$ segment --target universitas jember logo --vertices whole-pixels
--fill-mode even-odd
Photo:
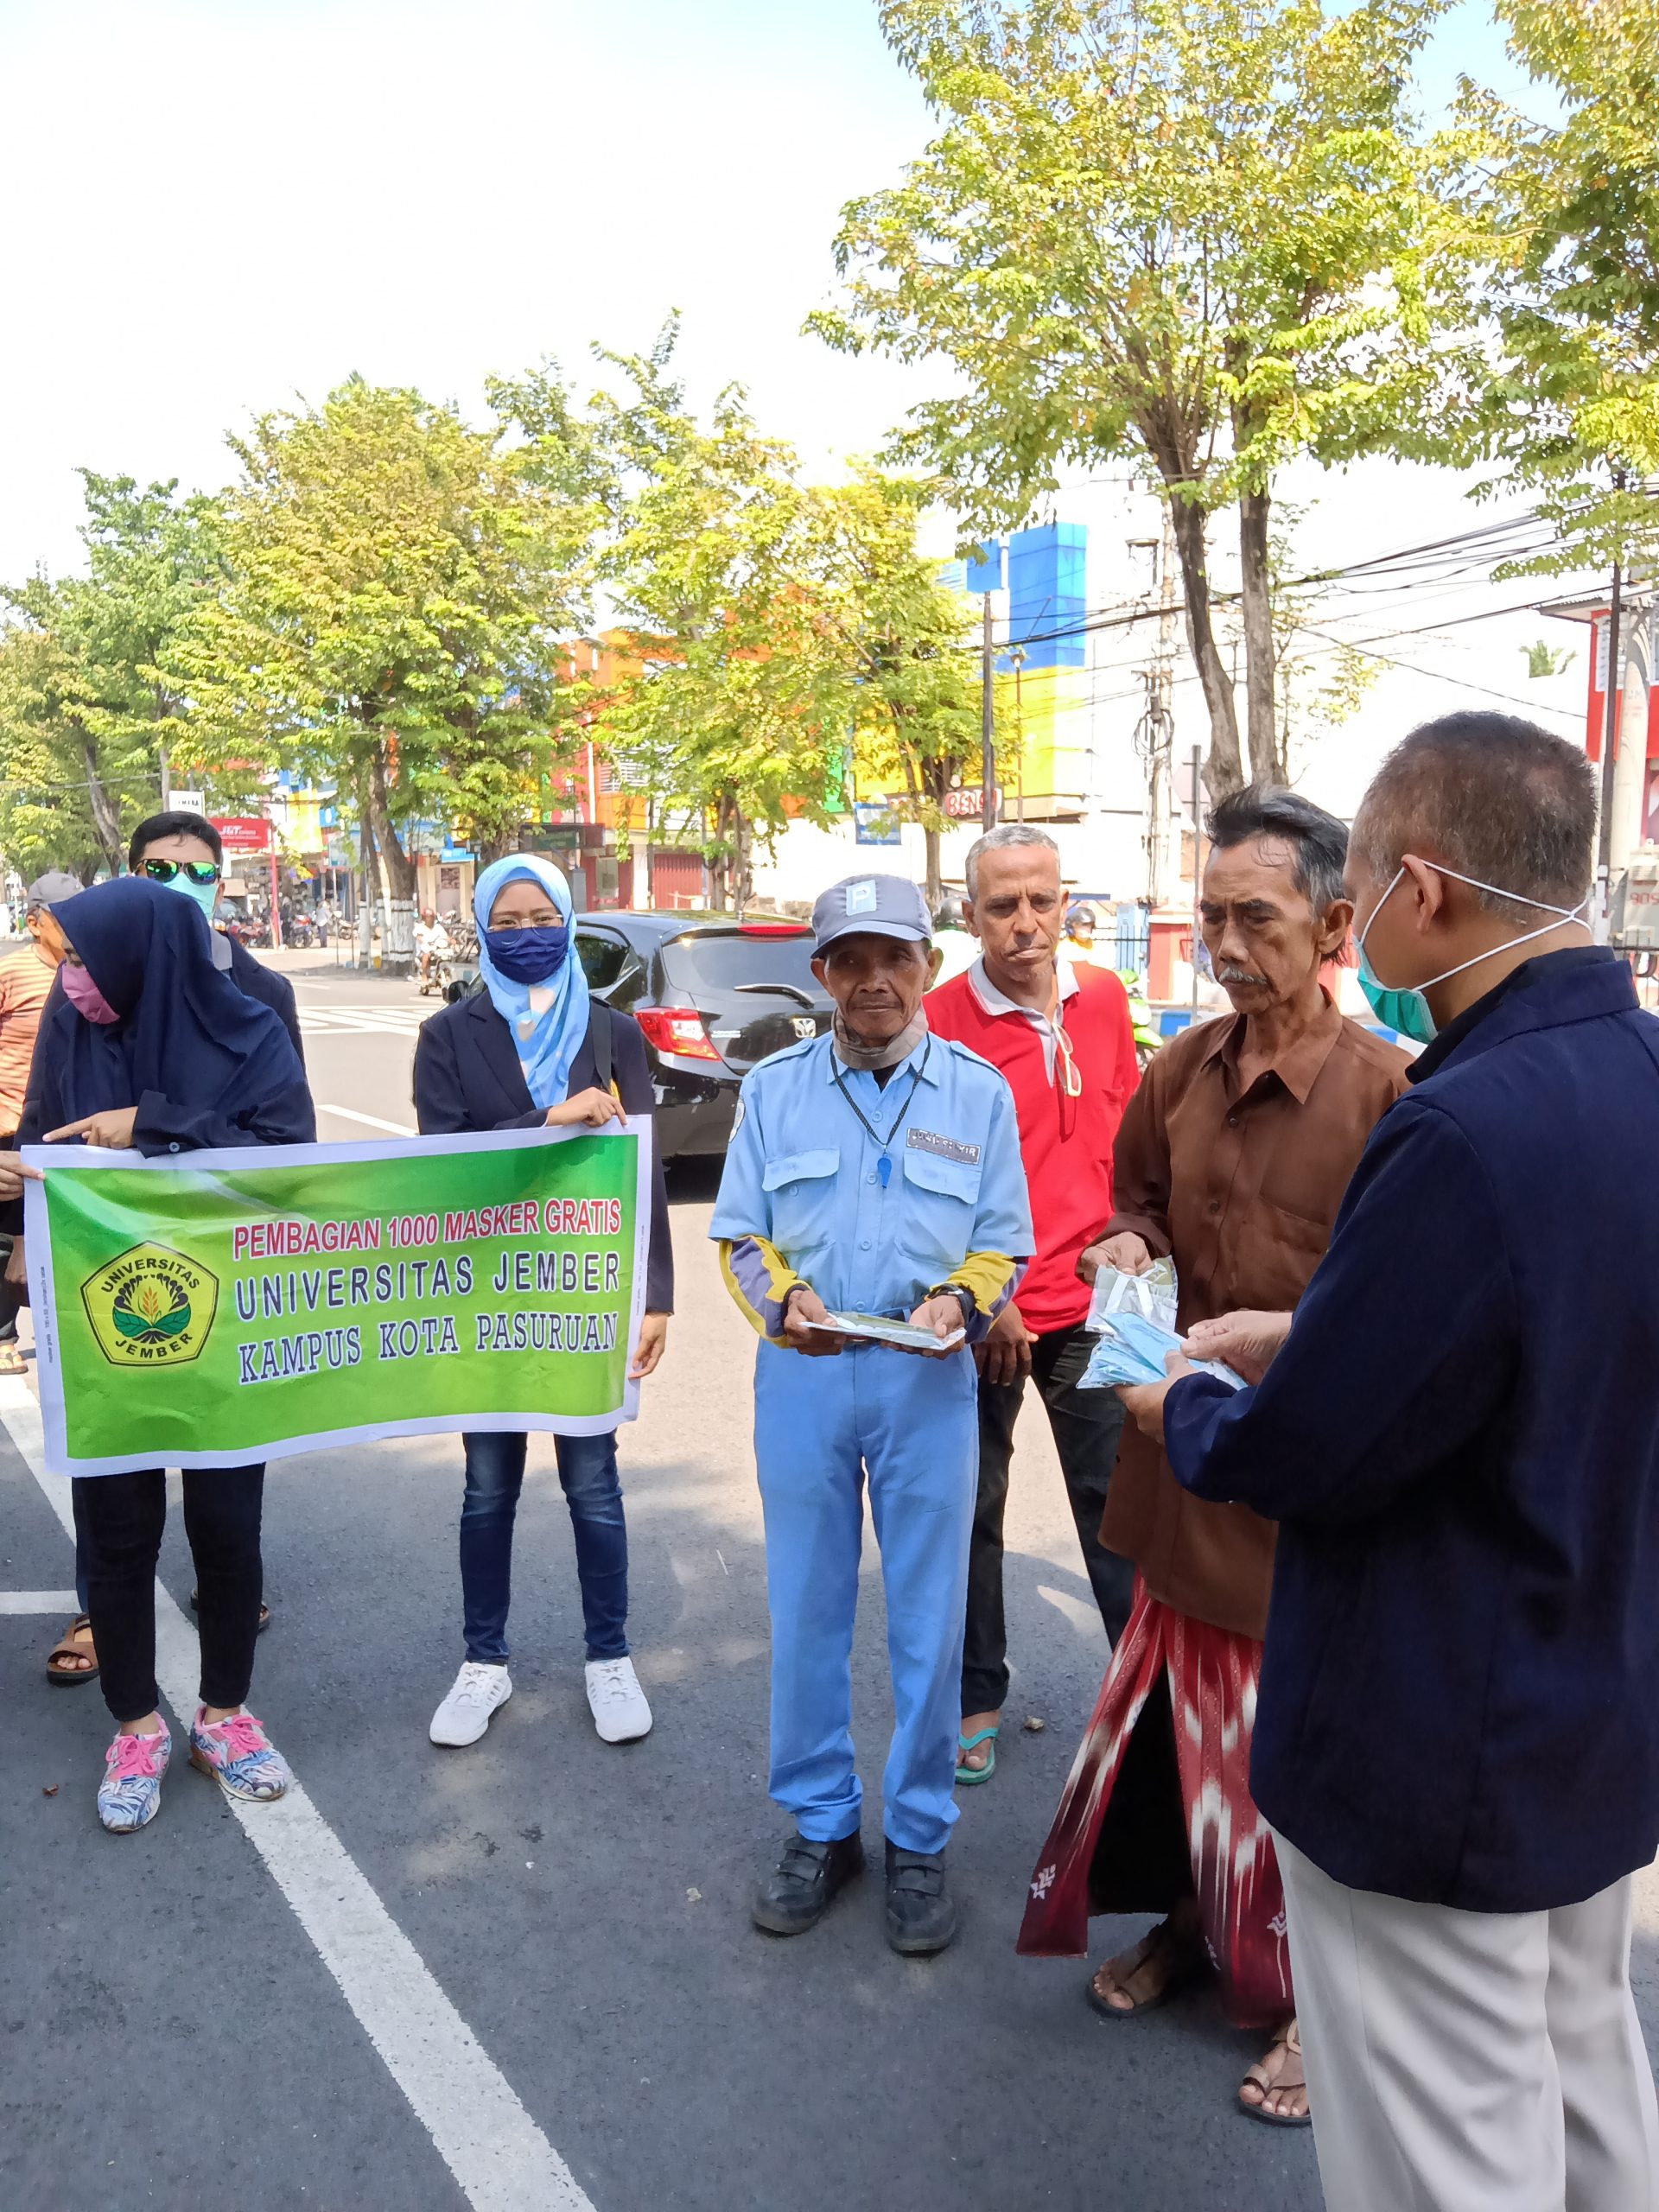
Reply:
[[[164,1246],[143,1243],[104,1265],[81,1285],[81,1296],[94,1337],[106,1359],[120,1368],[152,1368],[181,1363],[195,1358],[206,1344],[216,1313],[218,1280],[201,1266]]]

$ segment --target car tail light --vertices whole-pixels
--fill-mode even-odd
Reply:
[[[635,1019],[649,1043],[658,1052],[696,1059],[719,1061],[721,1055],[707,1036],[701,1014],[690,1007],[636,1007]]]
[[[746,936],[773,938],[810,937],[812,931],[800,925],[792,923],[758,923],[746,922],[739,925],[741,932]]]

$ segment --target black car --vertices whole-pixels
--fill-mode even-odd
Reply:
[[[729,1137],[741,1079],[758,1060],[830,1028],[834,1003],[810,971],[813,934],[803,923],[654,912],[600,912],[575,916],[575,944],[593,995],[637,1020],[645,1037],[655,1089],[658,1140],[663,1158],[721,1153]]]

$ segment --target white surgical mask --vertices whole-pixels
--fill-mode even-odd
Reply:
[[[1516,946],[1549,934],[1563,921],[1577,922],[1588,931],[1589,925],[1581,918],[1590,894],[1570,911],[1526,899],[1465,875],[1442,864],[1425,863],[1440,874],[1470,886],[1552,914],[1558,918],[1481,953],[1417,987],[1395,988],[1386,986],[1375,975],[1364,944],[1378,914],[1406,872],[1402,864],[1375,907],[1357,940],[1360,985],[1378,1020],[1422,1046],[1432,1042],[1439,1030],[1426,996],[1427,990]]]

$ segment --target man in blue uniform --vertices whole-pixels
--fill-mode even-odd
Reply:
[[[747,1077],[712,1224],[728,1287],[758,1332],[755,1445],[764,1511],[772,1635],[771,1792],[798,1828],[753,1900],[756,1925],[781,1936],[802,1932],[863,1863],[851,1726],[850,1655],[856,1603],[865,1475],[883,1567],[896,1724],[884,1777],[887,1924],[893,1948],[910,1955],[942,1950],[956,1932],[956,1906],[945,1890],[944,1851],[954,1818],[957,1707],[977,1460],[976,1376],[968,1344],[984,1335],[1014,1290],[1033,1244],[1013,1100],[1003,1077],[964,1047],[930,1035],[920,1005],[930,980],[929,917],[918,888],[904,878],[867,874],[836,884],[815,906],[816,973],[837,1005],[833,1032],[772,1057]],[[909,1320],[944,1341],[938,1351],[910,1351],[820,1327],[833,1310]]]

